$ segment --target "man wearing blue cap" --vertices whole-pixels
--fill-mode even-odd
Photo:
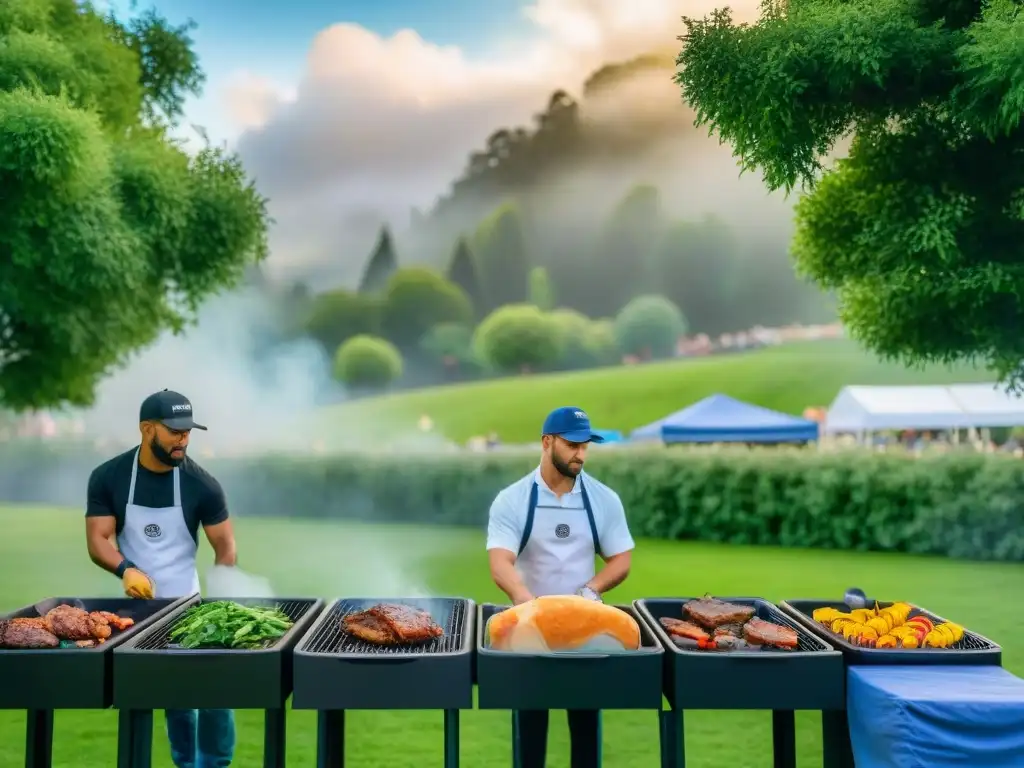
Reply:
[[[588,415],[576,406],[556,408],[547,417],[542,428],[542,454],[539,467],[497,494],[489,513],[487,545],[492,578],[516,605],[540,596],[574,594],[600,601],[602,594],[621,583],[629,573],[634,545],[618,493],[582,472],[589,444],[603,442],[603,438],[592,430]],[[568,715],[571,738],[571,768],[597,768],[600,751],[600,722],[597,710],[570,711]],[[517,713],[516,725],[522,756],[521,768],[545,768],[549,712],[543,710]],[[594,565],[597,554],[605,563],[599,572]]]

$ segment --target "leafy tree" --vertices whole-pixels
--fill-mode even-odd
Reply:
[[[555,301],[554,290],[546,268],[541,267],[534,267],[528,275],[529,297],[530,302],[545,312],[553,309]]]
[[[265,257],[268,218],[264,200],[255,189],[236,156],[208,146],[190,158],[164,129],[179,116],[184,96],[198,90],[201,79],[186,28],[173,28],[154,13],[143,14],[128,25],[100,16],[90,5],[64,0],[23,0],[0,4],[0,326],[0,402],[13,410],[92,404],[98,381],[168,329],[179,332],[192,321],[203,300],[242,281],[248,267]]]
[[[367,334],[376,335],[380,334],[382,303],[376,296],[361,294],[342,289],[338,289],[316,295],[310,300],[303,326],[305,333],[320,342],[326,350],[334,350],[351,337]]]
[[[446,322],[468,324],[472,322],[472,309],[468,298],[462,290],[432,270],[421,267],[400,269],[390,278],[384,293],[383,321],[382,325],[385,336],[404,350],[415,350],[424,335],[433,327]]]
[[[561,357],[564,347],[564,339],[554,318],[533,305],[527,304],[505,305],[491,313],[477,328],[474,337],[474,347],[479,358],[496,370],[504,372],[529,372],[554,365]]]
[[[838,291],[841,317],[853,335],[882,356],[912,363],[982,357],[1008,382],[1021,385],[1024,372],[1024,339],[1018,330],[1024,322],[1024,265],[1021,248],[1024,241],[1024,69],[1020,67],[1024,22],[1021,3],[1010,0],[971,1],[867,0],[841,4],[830,0],[776,0],[766,4],[759,24],[735,26],[727,9],[702,20],[687,19],[678,81],[699,119],[733,146],[745,169],[759,169],[771,189],[806,186],[808,193],[798,202],[793,250],[799,270],[823,288]],[[847,156],[826,171],[823,160],[842,136],[853,135]]]
[[[521,303],[527,298],[529,267],[520,209],[515,204],[509,203],[498,208],[480,226],[475,234],[476,251],[479,255],[487,310],[492,310],[506,304]]]
[[[358,288],[359,293],[375,293],[383,289],[397,269],[397,259],[389,229],[385,226],[381,230],[378,240],[368,262]]]
[[[465,238],[461,236],[457,242],[445,275],[447,279],[460,288],[468,297],[476,314],[484,310],[485,303],[478,263]]]
[[[737,272],[738,244],[726,224],[717,218],[708,217],[699,222],[679,222],[671,227],[660,245],[655,265],[658,289],[675,303],[685,309],[687,319],[693,331],[713,334],[740,329],[745,321],[743,309],[735,303],[737,284],[742,278]],[[775,301],[773,295],[763,286],[752,285],[755,295],[760,290],[764,297],[758,300],[761,306]],[[779,272],[792,272],[787,262]]]
[[[581,369],[609,364],[615,361],[617,354],[616,344],[609,321],[595,321],[572,309],[561,308],[553,311],[549,315],[557,327],[562,338],[562,355],[559,361],[562,367],[570,369]]]
[[[647,295],[634,298],[621,311],[614,321],[614,331],[617,343],[623,354],[635,355],[643,359],[666,357],[673,355],[678,340],[686,331],[686,321],[679,308],[663,296],[655,295]]]
[[[469,326],[457,323],[442,323],[431,328],[421,340],[420,349],[428,359],[439,364],[448,371],[475,367],[476,361],[472,346],[473,331]]]
[[[652,255],[664,226],[661,211],[660,194],[656,188],[648,185],[641,185],[632,189],[619,203],[601,229],[594,250],[595,256],[593,269],[600,281],[595,289],[590,312],[600,315],[615,313],[636,293],[652,259]]]
[[[359,389],[375,389],[383,387],[391,383],[402,375],[403,363],[401,355],[395,346],[383,338],[367,335],[358,335],[349,339],[337,349],[334,365],[334,376],[347,386]]]

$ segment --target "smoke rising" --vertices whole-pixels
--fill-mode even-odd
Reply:
[[[390,222],[400,243],[412,209],[428,210],[464,170],[470,153],[483,147],[489,135],[501,127],[531,126],[552,92],[561,88],[579,99],[586,79],[602,66],[653,53],[674,57],[684,30],[680,15],[703,16],[722,3],[713,0],[679,3],[674,0],[538,0],[523,10],[535,29],[532,38],[497,47],[493,55],[471,60],[456,47],[438,47],[406,29],[386,39],[355,24],[338,23],[318,33],[311,42],[301,82],[281,86],[258,72],[239,72],[221,101],[239,131],[236,146],[271,203],[271,213],[279,223],[271,234],[273,256],[267,268],[275,275],[323,275],[328,264],[335,284],[354,285],[382,222]],[[698,219],[702,213],[732,214],[735,219],[790,217],[786,203],[767,200],[758,178],[740,179],[728,149],[695,128],[669,72],[642,74],[604,90],[599,99],[584,108],[591,126],[651,133],[650,146],[624,163],[578,167],[558,183],[565,204],[595,204],[594,195],[648,183],[662,187],[667,199],[679,199],[678,215]],[[754,20],[759,3],[745,0],[733,9],[737,20]],[[465,224],[459,221],[436,238],[447,250]],[[417,262],[425,259],[413,243],[406,249]],[[704,202],[699,211],[687,207],[694,199]]]

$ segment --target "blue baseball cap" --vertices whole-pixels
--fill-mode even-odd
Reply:
[[[577,443],[593,442],[598,443],[604,442],[604,438],[592,431],[590,419],[581,408],[573,406],[566,406],[553,410],[545,419],[542,430],[542,435],[557,435],[570,442]]]

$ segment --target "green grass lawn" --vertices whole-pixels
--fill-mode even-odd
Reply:
[[[470,384],[446,386],[355,401],[327,409],[310,429],[329,444],[338,436],[369,435],[378,440],[387,433],[408,435],[423,414],[429,415],[439,433],[456,442],[494,430],[507,443],[535,441],[543,416],[554,407],[569,404],[583,406],[599,428],[630,430],[660,418],[717,392],[785,412],[799,414],[808,406],[828,406],[844,385],[935,384],[991,380],[991,373],[968,366],[909,369],[896,364],[884,363],[846,340],[799,343],[739,354],[643,365],[596,369],[576,373],[507,378]]]
[[[755,595],[773,599],[840,595],[852,584],[882,598],[914,601],[999,641],[1004,646],[1004,667],[1024,675],[1024,644],[1013,596],[1024,594],[1024,565],[970,563],[889,555],[822,552],[642,541],[638,544],[633,575],[611,598],[622,602],[644,596]],[[281,520],[237,520],[241,566],[270,579],[281,596],[374,596],[422,590],[495,602],[501,597],[488,578],[482,531],[416,527],[377,527]],[[0,507],[0,564],[0,611],[12,610],[48,596],[74,594],[119,596],[119,583],[90,565],[85,552],[80,511]],[[348,715],[347,743],[352,765],[426,768],[442,765],[442,713],[354,712]],[[769,712],[691,712],[686,715],[687,765],[691,768],[767,768],[771,763]],[[54,765],[63,768],[107,768],[114,764],[116,723],[115,712],[60,712],[56,716]],[[656,719],[654,712],[608,712],[605,721],[606,764],[611,768],[652,768],[659,761]],[[462,715],[462,760],[470,768],[507,766],[510,760],[509,717],[505,712],[469,711]],[[315,718],[310,712],[289,713],[288,764],[302,767],[315,765]],[[0,711],[0,766],[22,765],[24,713]],[[238,767],[260,766],[262,721],[258,712],[240,712]],[[797,713],[799,765],[820,765],[820,717],[815,713]],[[551,766],[568,765],[567,730],[563,715],[552,718]],[[155,724],[155,767],[171,767],[161,720]]]

